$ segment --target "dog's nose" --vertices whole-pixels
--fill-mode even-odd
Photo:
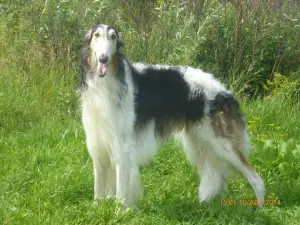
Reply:
[[[108,57],[106,56],[100,56],[99,61],[101,62],[99,63],[106,64],[108,61]]]

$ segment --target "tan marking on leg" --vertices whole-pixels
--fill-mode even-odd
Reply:
[[[241,151],[235,148],[233,148],[233,150],[238,157],[240,159],[244,166],[249,167],[247,168],[252,168],[248,161],[242,153]]]
[[[212,127],[217,137],[222,137],[226,134],[224,134],[224,130],[223,129],[225,124],[223,123],[225,123],[223,113],[223,111],[219,111],[221,112],[217,112],[212,118]]]
[[[245,124],[242,118],[242,116],[238,108],[234,107],[230,107],[230,104],[229,106],[225,106],[223,111],[216,112],[214,116],[212,116],[212,127],[214,131],[216,136],[219,137],[225,138],[230,140],[232,144],[233,150],[238,157],[245,166],[250,167],[251,167],[243,153],[244,151],[244,134]]]

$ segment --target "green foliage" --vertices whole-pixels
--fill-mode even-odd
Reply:
[[[263,94],[263,84],[272,77],[273,73],[278,72],[286,76],[299,69],[299,57],[298,36],[300,35],[299,10],[299,4],[297,10],[290,8],[291,7],[284,3],[279,12],[275,12],[270,4],[262,2],[257,2],[258,6],[247,9],[244,8],[243,20],[240,25],[236,53],[234,53],[234,41],[236,26],[236,9],[229,5],[226,10],[220,8],[213,13],[202,30],[203,41],[198,43],[198,52],[196,60],[207,70],[212,72],[217,75],[229,84],[233,90],[250,95]]]
[[[5,31],[6,39],[18,48],[19,58],[32,58],[32,54],[41,54],[37,60],[43,59],[54,64],[59,60],[66,69],[73,67],[78,68],[78,59],[79,51],[85,31],[96,23],[104,23],[113,25],[119,29],[126,44],[126,55],[133,61],[141,60],[150,63],[161,63],[190,65],[201,68],[214,74],[230,86],[232,90],[246,97],[250,97],[264,94],[264,85],[268,80],[272,80],[274,72],[287,76],[299,70],[299,44],[298,39],[300,35],[299,12],[299,4],[284,0],[280,6],[258,1],[254,1],[243,5],[243,11],[241,23],[237,21],[237,8],[230,3],[225,7],[218,1],[191,1],[183,2],[171,0],[165,1],[140,1],[136,0],[122,1],[99,1],[65,0],[63,1],[29,1],[5,2],[2,7],[6,13],[2,14],[7,28]],[[234,35],[238,26],[237,41]]]
[[[267,168],[277,168],[280,172],[284,174],[286,173],[290,176],[297,176],[298,174],[297,170],[299,166],[298,167],[298,163],[300,159],[300,142],[298,142],[294,139],[290,139],[287,141],[280,141],[275,139],[269,139],[264,142],[264,145],[262,149],[267,153],[268,153],[268,157],[264,158],[264,164],[265,164]]]
[[[278,73],[274,73],[272,80],[267,80],[267,82],[264,86],[265,91],[266,91],[268,96],[273,96],[278,98],[282,98],[290,102],[295,102],[299,101],[300,97],[300,84],[298,76],[300,75],[298,71],[298,73],[293,74],[289,77],[284,76]]]
[[[299,140],[300,133],[299,72],[299,4],[283,0],[281,7],[276,8],[264,3],[270,1],[248,1],[259,5],[244,7],[243,21],[239,35],[238,47],[234,53],[234,37],[236,22],[236,8],[229,4],[226,8],[217,1],[174,1],[140,1],[136,0],[116,1],[100,0],[14,1],[5,0],[0,3],[0,47],[1,51],[0,102],[0,223],[7,224],[298,224],[300,219],[299,204],[300,195],[299,176],[300,167]],[[253,212],[253,208],[239,205],[224,207],[216,200],[209,204],[199,204],[197,196],[199,182],[197,172],[186,160],[181,148],[173,140],[166,144],[152,163],[141,171],[145,194],[134,211],[122,212],[120,206],[112,198],[97,202],[92,201],[93,180],[92,175],[92,164],[86,150],[76,93],[79,51],[85,31],[94,24],[99,22],[113,25],[119,29],[126,44],[125,52],[128,58],[134,61],[140,60],[151,63],[192,65],[213,73],[229,86],[242,99],[241,103],[247,118],[253,149],[250,160],[265,180],[267,188],[267,199],[279,199],[283,205],[270,206]],[[253,192],[244,179],[229,182],[229,191],[220,199],[254,199]],[[262,97],[249,100],[255,93]]]

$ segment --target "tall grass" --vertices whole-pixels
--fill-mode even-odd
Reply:
[[[273,6],[277,1],[267,4],[261,1],[251,1],[250,5],[243,4],[243,16],[236,44],[237,8],[229,3],[225,6],[216,0],[210,1],[96,1],[88,0],[44,1],[5,1],[0,4],[0,50],[0,204],[0,224],[281,224],[297,224],[300,219],[299,202],[300,197],[299,162],[300,158],[299,81],[299,5],[292,1],[281,1],[281,6]],[[92,165],[86,149],[76,93],[80,46],[86,29],[98,22],[114,25],[119,29],[126,44],[125,52],[127,57],[134,61],[141,60],[148,63],[179,64],[190,65],[212,72],[230,87],[239,98],[246,117],[253,145],[253,152],[250,159],[264,179],[267,187],[267,199],[281,200],[281,204],[254,211],[251,206],[220,206],[218,199],[210,204],[199,204],[197,197],[198,178],[195,169],[188,164],[180,147],[171,141],[164,146],[152,164],[141,170],[145,194],[134,211],[123,213],[119,205],[112,200],[104,200],[97,203],[92,201]],[[253,193],[245,180],[229,182],[229,191],[220,199],[253,199]]]
[[[28,52],[28,48],[34,48],[35,53],[40,54],[49,62],[59,60],[68,69],[73,66],[74,62],[78,62],[78,53],[84,33],[88,28],[96,23],[104,23],[113,25],[119,29],[126,44],[126,55],[133,61],[140,60],[151,63],[187,64],[202,68],[218,76],[223,82],[230,83],[233,89],[251,97],[264,94],[263,84],[277,72],[287,77],[299,69],[299,49],[300,24],[299,19],[300,5],[295,1],[284,0],[280,1],[253,1],[241,3],[242,14],[240,19],[237,5],[229,3],[225,5],[216,0],[210,1],[140,1],[136,0],[124,1],[96,1],[68,0],[66,1],[48,1],[44,3],[37,1],[26,2],[22,1],[6,1],[1,5],[2,11],[1,17],[5,19],[7,28],[3,34],[7,36],[11,45],[15,45],[18,50],[17,55],[23,60],[33,57]]]

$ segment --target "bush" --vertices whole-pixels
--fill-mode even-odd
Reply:
[[[207,23],[203,28],[201,33],[203,36],[202,41],[198,43],[198,53],[196,58],[196,62],[200,63],[205,69],[218,75],[221,79],[230,84],[232,89],[251,96],[264,93],[263,85],[267,80],[271,79],[274,73],[280,73],[285,76],[297,71],[299,63],[299,44],[297,36],[300,36],[299,11],[299,3],[294,9],[289,5],[287,1],[282,1],[282,5],[277,11],[267,2],[257,2],[257,6],[253,6],[243,7],[243,19],[240,25],[236,54],[234,39],[237,19],[236,18],[237,9],[230,4],[226,11],[221,7],[213,13]]]

